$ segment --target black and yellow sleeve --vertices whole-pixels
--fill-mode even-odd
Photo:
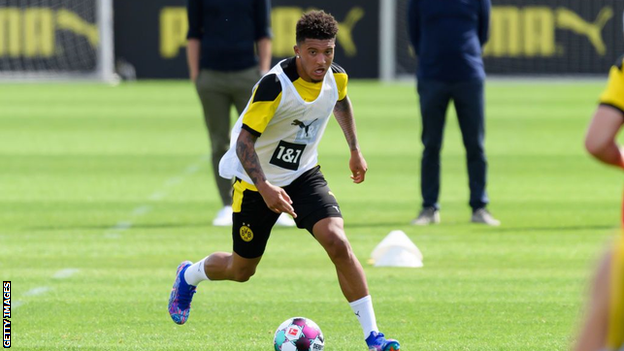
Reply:
[[[332,63],[332,69],[338,90],[338,101],[343,100],[347,95],[348,76],[346,72],[342,67],[335,63]]]
[[[260,136],[263,132],[274,115],[277,108],[281,100],[282,92],[281,84],[278,77],[273,73],[262,78],[255,89],[253,93],[252,101],[245,113],[243,117],[243,124],[242,128],[247,130],[253,135]]]
[[[610,70],[608,82],[606,88],[600,97],[600,104],[614,107],[624,113],[624,75],[623,66],[624,56],[622,56]]]

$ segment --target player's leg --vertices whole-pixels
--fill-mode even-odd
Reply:
[[[254,274],[264,252],[272,227],[279,216],[268,208],[254,186],[238,179],[234,184],[233,209],[233,224],[232,228],[233,248],[233,253],[219,252],[213,253],[202,260],[193,264],[189,261],[184,261],[179,265],[169,301],[169,313],[176,324],[184,324],[188,318],[190,311],[192,298],[199,283],[203,281],[231,280],[245,283]]]
[[[624,349],[624,258],[624,238],[620,236],[615,245],[611,258],[609,282],[609,300],[608,309],[609,313],[608,326],[608,330],[606,342],[607,349],[620,350]]]
[[[365,340],[370,350],[381,351],[395,351],[401,349],[398,341],[386,338],[378,329],[375,315],[364,271],[359,261],[353,252],[344,230],[343,219],[336,217],[329,217],[320,220],[313,227],[313,234],[326,251],[335,267],[342,292],[352,308],[361,325]]]
[[[226,73],[208,70],[202,70],[199,75],[196,82],[196,88],[202,104],[205,122],[209,135],[211,147],[211,157],[213,169],[218,190],[224,207],[230,207],[232,202],[231,187],[231,180],[222,178],[218,174],[218,164],[221,158],[229,148],[230,118],[230,109],[233,102],[229,92],[228,82]],[[215,218],[215,225],[227,225],[231,224],[231,213],[224,214],[225,218]]]
[[[233,186],[233,220],[232,231],[233,253],[221,252],[214,253],[199,262],[192,265],[185,276],[190,284],[194,285],[204,280],[229,280],[241,282],[247,281],[254,274],[264,252],[273,226],[278,215],[268,208],[254,186],[241,180],[237,180]],[[197,271],[198,274],[192,273]]]
[[[343,219],[339,217],[330,217],[319,220],[313,227],[313,235],[325,250],[336,268],[339,282],[342,291],[346,299],[350,302],[363,298],[369,294],[365,275],[362,266],[354,254],[344,231]]]
[[[587,304],[587,310],[585,320],[573,351],[600,350],[605,349],[607,336],[609,312],[609,278],[611,270],[611,255],[607,254],[598,267],[592,285],[592,291]]]
[[[346,236],[339,206],[320,170],[319,166],[303,174],[303,175],[285,189],[293,201],[293,206],[298,215],[296,221],[299,228],[305,228],[312,234],[325,250],[335,266],[341,290],[358,318],[370,349],[387,351],[400,349],[397,340],[386,339],[378,330],[374,312],[363,268],[354,254]]]
[[[428,80],[419,80],[417,87],[419,96],[422,127],[421,139],[424,147],[421,162],[421,184],[422,206],[423,210],[417,219],[412,224],[427,224],[439,222],[439,217],[435,217],[436,213],[422,213],[432,209],[436,211],[440,208],[438,202],[440,187],[440,154],[443,142],[443,136],[447,110],[450,99],[447,83]]]

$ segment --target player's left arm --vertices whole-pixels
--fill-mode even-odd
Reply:
[[[340,66],[334,62],[331,66],[338,90],[338,100],[334,108],[334,115],[340,126],[343,131],[351,152],[349,166],[352,173],[351,177],[355,183],[363,183],[368,168],[365,160],[361,153],[358,142],[355,122],[352,105],[347,95],[347,90],[348,76],[345,70]]]
[[[351,177],[355,183],[362,183],[365,179],[365,175],[368,169],[367,164],[362,154],[358,143],[356,127],[352,105],[347,95],[342,100],[338,100],[334,108],[334,114],[346,138],[351,154],[349,166],[352,173]]]
[[[617,135],[624,124],[624,116],[620,110],[608,105],[599,105],[593,116],[587,131],[585,139],[585,146],[588,152],[596,159],[606,164],[615,166],[620,168],[624,168],[624,151],[617,141]]]
[[[598,160],[609,165],[624,168],[624,149],[617,143],[617,135],[621,130],[624,124],[624,56],[619,58],[615,65],[613,65],[610,71],[607,86],[600,98],[600,103],[593,116],[586,135],[585,142],[585,146],[588,152]]]

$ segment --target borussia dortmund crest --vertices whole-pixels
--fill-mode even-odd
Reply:
[[[253,238],[254,235],[253,232],[249,226],[243,225],[241,227],[239,232],[241,237],[243,241],[248,242],[250,242]]]

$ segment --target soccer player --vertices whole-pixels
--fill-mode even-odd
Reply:
[[[620,237],[613,250],[608,252],[597,269],[588,306],[587,316],[574,349],[576,351],[609,351],[624,350],[624,238]],[[585,140],[585,146],[589,153],[602,163],[624,169],[624,162],[622,150],[616,139],[624,121],[624,88],[623,55],[610,70],[607,87],[600,97],[600,103],[594,114],[589,126]]]
[[[344,224],[339,206],[317,164],[317,148],[330,117],[333,112],[344,134],[351,153],[349,164],[354,184],[362,183],[365,179],[367,164],[359,148],[351,103],[347,95],[347,73],[333,61],[338,24],[332,16],[322,11],[311,11],[301,16],[296,26],[295,56],[277,63],[258,83],[246,108],[233,128],[231,147],[221,160],[219,167],[221,176],[234,179],[233,214],[233,253],[216,252],[195,263],[184,261],[178,267],[169,302],[169,312],[175,323],[184,324],[189,316],[191,299],[201,281],[227,280],[245,282],[254,274],[263,254],[273,226],[280,213],[288,213],[294,218],[298,227],[307,229],[326,251],[335,266],[341,290],[360,322],[369,351],[395,351],[400,349],[398,341],[385,338],[378,328],[363,268],[353,252],[344,230]]]

